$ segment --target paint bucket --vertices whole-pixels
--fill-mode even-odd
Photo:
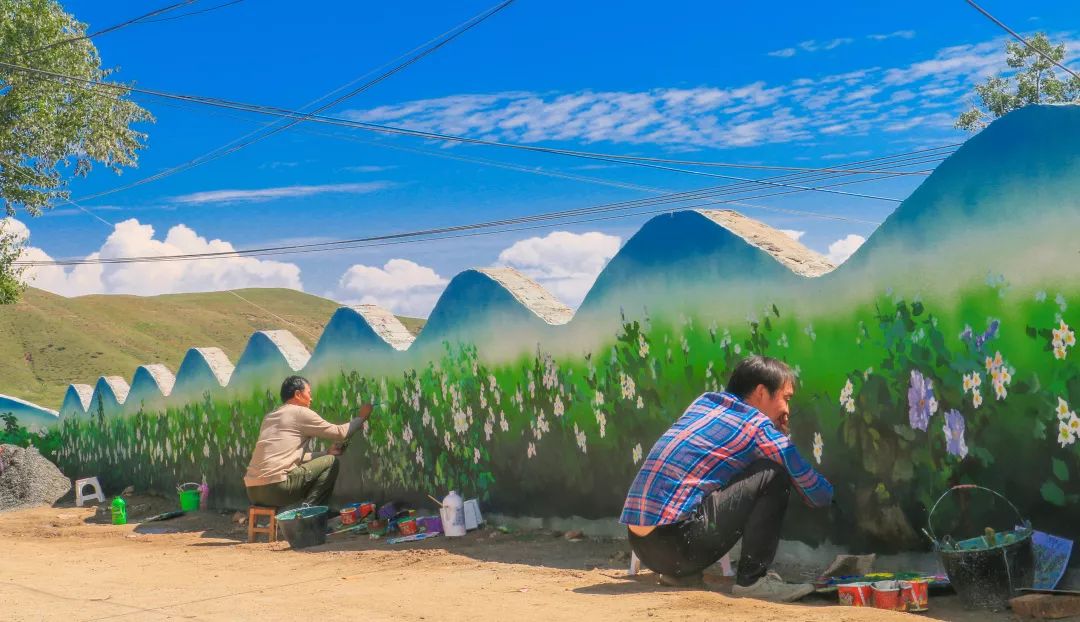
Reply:
[[[899,582],[893,580],[875,582],[871,584],[873,595],[873,606],[876,608],[897,611],[904,611],[903,602],[900,596],[901,592]]]
[[[926,611],[928,607],[929,583],[926,579],[912,579],[914,580],[900,582],[901,592],[901,598],[907,611],[916,611],[914,612]]]
[[[848,606],[863,607],[871,606],[872,602],[872,591],[871,584],[867,582],[855,582],[857,583],[842,584],[838,585],[839,600],[840,604]]]
[[[418,526],[415,519],[410,518],[410,519],[399,521],[397,525],[400,532],[403,536],[410,536],[418,533]]]
[[[371,502],[364,502],[359,504],[358,505],[358,518],[362,520],[372,514],[376,511],[376,507],[375,503]]]
[[[328,508],[324,506],[307,506],[276,514],[276,520],[291,547],[295,549],[324,544],[327,536]]]
[[[1031,586],[1034,572],[1034,556],[1030,523],[1024,519],[1015,506],[1000,493],[977,485],[965,484],[952,487],[940,496],[932,507],[928,516],[928,534],[934,542],[941,562],[952,586],[967,608],[979,608],[994,611],[1006,609],[1009,599],[1019,594],[1018,589]],[[937,540],[931,521],[934,512],[944,497],[957,490],[978,490],[988,492],[1003,500],[1013,511],[1022,527],[1015,530],[1012,538],[1002,538],[1002,543],[976,548],[964,548],[956,549],[943,544]]]
[[[201,496],[199,488],[200,484],[192,482],[179,485],[177,489],[179,496],[180,510],[186,512],[199,510]],[[189,486],[195,487],[191,489],[185,489]]]
[[[359,515],[359,510],[356,504],[347,506],[340,511],[341,521],[342,525],[353,525],[358,521]]]
[[[437,516],[420,516],[415,519],[419,532],[426,533],[442,533],[442,526],[441,519]]]

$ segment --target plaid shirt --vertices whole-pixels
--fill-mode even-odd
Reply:
[[[812,507],[824,507],[830,503],[833,493],[832,485],[803,459],[788,436],[779,431],[765,415],[730,393],[709,393],[700,396],[656,443],[645,460],[629,491],[620,520],[627,525],[652,526],[676,523],[686,519],[708,494],[724,487],[727,482],[758,459],[768,459],[784,466],[805,502]]]

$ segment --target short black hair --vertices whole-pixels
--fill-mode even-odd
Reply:
[[[752,355],[739,362],[734,369],[726,386],[726,390],[742,399],[746,398],[755,390],[758,385],[764,385],[772,396],[786,384],[795,382],[795,375],[787,364],[777,359],[759,355]]]
[[[297,392],[303,391],[305,387],[310,386],[310,382],[305,378],[297,375],[293,375],[285,379],[281,387],[280,392],[281,399],[283,403],[293,398]]]

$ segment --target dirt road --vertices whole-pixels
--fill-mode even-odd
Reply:
[[[482,530],[452,541],[440,537],[424,542],[392,546],[365,538],[339,536],[326,545],[298,553],[283,544],[241,544],[246,533],[225,515],[203,514],[143,525],[116,526],[93,523],[93,508],[34,508],[0,514],[0,616],[5,620],[247,620],[295,622],[322,619],[477,621],[482,620],[748,620],[819,621],[910,620],[909,615],[832,606],[824,597],[799,605],[780,605],[730,598],[723,578],[709,577],[709,591],[657,587],[654,575],[625,576],[625,542],[587,540],[573,543],[544,532],[492,536],[493,530]],[[969,618],[943,599],[932,604],[934,618],[987,620],[986,614]]]

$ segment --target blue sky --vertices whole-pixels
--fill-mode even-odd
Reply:
[[[966,136],[950,126],[977,81],[1004,68],[1003,33],[963,2],[835,3],[576,2],[521,0],[412,67],[325,114],[509,142],[685,159],[825,166],[957,142]],[[677,192],[726,183],[719,179],[486,147],[448,145],[306,123],[213,163],[84,204],[115,228],[67,205],[37,219],[19,218],[29,228],[33,257],[116,256],[338,239],[516,216],[653,196],[630,185]],[[200,15],[130,27],[95,39],[105,65],[119,67],[116,78],[146,87],[297,109],[492,6],[493,2],[308,3],[248,0]],[[448,278],[468,267],[514,264],[575,305],[605,260],[649,217],[635,217],[470,238],[327,253],[164,267],[152,264],[117,269],[39,270],[36,285],[70,295],[95,292],[144,294],[283,284],[346,302],[379,302],[401,313],[425,315]],[[71,184],[74,198],[115,187],[194,158],[256,129],[268,119],[137,97],[156,117],[138,167],[118,177],[101,168]],[[1044,30],[1080,51],[1080,15],[1071,1],[987,2],[983,6],[1023,33]],[[841,258],[875,229],[870,223],[812,218],[732,206],[779,228],[802,232],[801,241],[816,250]],[[746,201],[756,205],[820,212],[880,223],[896,205],[892,203],[813,192]],[[94,30],[123,21],[161,4],[77,1],[63,5]],[[903,199],[920,179],[907,177],[846,187],[853,191]],[[760,179],[760,171],[701,169]],[[221,1],[203,0],[177,13],[215,6]],[[514,170],[451,158],[494,160]]]

